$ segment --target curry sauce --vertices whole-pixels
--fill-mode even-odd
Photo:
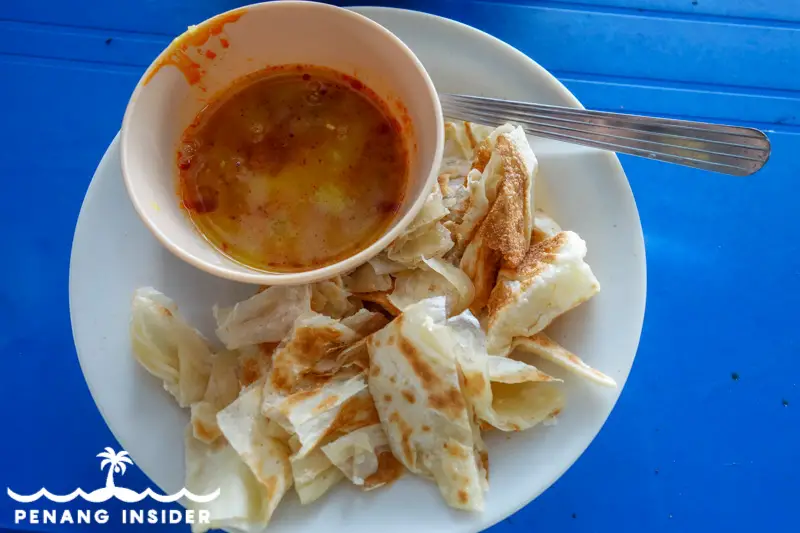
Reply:
[[[373,243],[391,224],[402,202],[408,174],[408,156],[400,125],[390,114],[386,105],[358,80],[325,68],[297,66],[268,69],[243,79],[212,101],[184,133],[177,157],[180,197],[195,226],[215,247],[234,260],[260,270],[285,272],[309,270],[331,264],[354,254]]]

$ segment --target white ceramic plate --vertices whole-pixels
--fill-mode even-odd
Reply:
[[[293,494],[281,504],[269,528],[277,533],[335,531],[397,533],[412,531],[467,533],[482,530],[518,510],[552,484],[585,450],[608,416],[627,377],[635,355],[644,316],[646,285],[644,246],[638,214],[628,183],[615,155],[545,140],[531,139],[541,165],[536,184],[537,206],[549,212],[564,228],[576,231],[588,242],[588,260],[602,285],[601,294],[566,316],[552,328],[553,336],[593,365],[617,379],[620,390],[603,390],[566,374],[567,407],[555,425],[508,436],[497,432],[486,435],[491,457],[491,483],[485,513],[471,514],[448,509],[431,482],[409,476],[386,489],[364,494],[343,483],[321,501],[302,508]],[[109,427],[136,463],[161,489],[171,494],[183,486],[183,429],[189,417],[162,388],[160,383],[137,366],[130,352],[128,328],[130,299],[135,288],[151,284],[176,300],[186,316],[212,338],[211,305],[228,304],[248,297],[255,288],[217,279],[181,262],[158,244],[137,217],[124,190],[119,161],[119,143],[115,139],[99,165],[85,198],[75,233],[70,268],[70,306],[75,343],[84,375],[95,401]],[[515,49],[475,29],[442,18],[395,9],[363,8],[356,10],[384,25],[407,43],[426,66],[438,90],[501,97],[578,107],[578,101],[546,71]]]

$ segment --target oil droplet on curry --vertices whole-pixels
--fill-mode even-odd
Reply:
[[[401,205],[408,174],[408,156],[399,123],[390,115],[385,104],[359,81],[339,73],[316,67],[293,66],[267,70],[240,81],[206,107],[184,134],[177,158],[181,199],[197,229],[224,254],[245,265],[267,271],[304,271],[335,263],[369,246],[387,229]]]

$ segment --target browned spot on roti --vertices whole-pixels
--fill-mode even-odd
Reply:
[[[262,483],[265,487],[265,500],[269,502],[273,501],[277,494],[277,490],[278,480],[277,476],[273,475],[267,478],[267,479],[262,481]]]
[[[475,269],[467,273],[472,279],[475,290],[475,295],[470,307],[474,314],[480,315],[482,309],[486,306],[497,280],[497,273],[499,269],[502,258],[499,252],[481,243],[476,254],[476,262]]]
[[[405,461],[407,466],[412,469],[416,467],[414,454],[411,445],[410,439],[413,431],[411,427],[405,420],[400,417],[399,413],[396,411],[389,416],[389,422],[396,425],[401,435],[401,445]]]
[[[430,426],[426,425],[423,425],[421,428],[423,432],[429,432],[431,430]]]
[[[299,391],[292,394],[283,400],[280,406],[280,411],[287,414],[293,407],[300,403],[312,398],[318,394],[318,391],[314,390],[306,390],[304,391]]]
[[[390,335],[387,340],[387,345],[390,346],[394,345],[396,340],[396,338],[394,335]]]
[[[460,459],[467,459],[468,455],[464,449],[460,446],[456,445],[457,444],[451,445],[447,442],[442,446],[448,454],[453,457]]]
[[[193,430],[195,435],[198,439],[210,443],[222,435],[218,427],[207,427],[200,419],[193,419],[192,422]]]
[[[541,242],[531,246],[520,264],[516,267],[516,279],[527,278],[533,277],[541,273],[545,265],[553,263],[557,256],[557,252],[566,244],[568,237],[566,232],[561,232],[551,237],[546,239]]]
[[[469,145],[470,143],[470,148],[474,150],[477,144],[477,142],[474,136],[472,129],[472,123],[464,121],[463,125],[464,123],[465,132],[468,139]]]
[[[325,433],[324,438],[330,440],[367,426],[380,423],[377,411],[376,411],[373,400],[368,391],[364,391],[346,400],[341,406],[334,421],[330,426]]]
[[[497,137],[496,150],[502,164],[503,177],[498,186],[496,198],[481,226],[480,231],[486,244],[493,249],[501,253],[506,263],[514,268],[521,263],[530,245],[530,236],[529,229],[533,220],[532,206],[529,205],[529,189],[531,185],[528,172],[520,155],[505,134]]]
[[[352,329],[362,336],[366,337],[382,329],[389,321],[384,314],[380,312],[376,312],[367,320]]]
[[[358,293],[354,293],[354,296],[366,302],[372,302],[379,305],[392,316],[396,316],[400,315],[400,311],[388,298],[388,292],[380,292]]]
[[[363,490],[368,491],[390,483],[400,478],[405,472],[405,468],[394,456],[391,451],[383,451],[378,456],[378,467],[375,473],[367,477],[364,481]]]
[[[383,396],[383,400],[388,403],[392,401],[393,398],[392,398],[391,394],[384,394]]]
[[[242,387],[246,387],[257,381],[261,378],[261,369],[257,360],[250,358],[242,360],[241,374],[240,375],[240,384]]]
[[[271,343],[262,343],[258,344],[258,348],[262,355],[269,357],[272,356],[279,345],[276,341]]]
[[[465,490],[461,489],[462,490],[459,490],[457,494],[459,502],[463,505],[467,504],[469,500],[467,492]]]
[[[440,191],[443,196],[447,196],[449,193],[449,184],[450,174],[442,174],[437,177],[438,184]]]
[[[401,393],[402,395],[409,403],[413,404],[417,401],[413,393],[413,391],[407,390],[403,390]]]
[[[441,382],[434,369],[422,356],[413,344],[404,337],[400,337],[398,341],[398,345],[401,352],[409,363],[414,373],[418,376],[422,383],[424,388],[429,391],[435,390]]]
[[[428,398],[428,406],[444,413],[454,419],[460,417],[466,409],[466,405],[462,394],[457,388],[451,387],[445,391],[430,394]]]
[[[158,308],[164,316],[169,317],[173,317],[173,313],[167,308],[162,306]]]
[[[472,169],[475,169],[482,173],[488,164],[492,154],[492,149],[490,140],[487,138],[480,142],[474,149],[474,156],[472,165]]]
[[[331,395],[321,401],[311,412],[315,415],[327,411],[334,407],[339,399],[337,395]]]
[[[280,391],[290,391],[294,384],[294,379],[289,369],[279,365],[277,365],[271,369],[270,380],[274,389]]]
[[[372,364],[371,367],[370,371],[370,375],[373,377],[377,377],[381,374],[381,370],[380,366],[376,364]]]
[[[293,354],[295,354],[299,360],[310,363],[316,362],[324,357],[329,351],[342,337],[342,332],[332,327],[302,327],[295,330],[295,334],[290,342]]]
[[[486,474],[487,482],[489,479],[489,458],[488,451],[482,449],[479,453],[479,457],[484,470]]]
[[[531,245],[537,244],[543,241],[548,238],[548,234],[536,227],[534,227],[532,231],[531,241]]]
[[[543,347],[557,347],[556,343],[550,339],[547,335],[543,333],[539,333],[530,337],[529,339],[539,345]]]
[[[484,376],[480,373],[474,373],[469,375],[469,377],[465,376],[465,393],[472,398],[480,396],[484,391],[487,384]]]

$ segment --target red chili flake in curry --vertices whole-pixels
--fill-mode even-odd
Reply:
[[[409,162],[402,126],[376,94],[357,79],[328,69],[299,65],[269,68],[241,80],[210,103],[184,133],[177,158],[181,199],[196,227],[220,250],[233,259],[254,268],[271,271],[302,271],[332,264],[367,247],[385,231],[397,215],[405,192]]]

